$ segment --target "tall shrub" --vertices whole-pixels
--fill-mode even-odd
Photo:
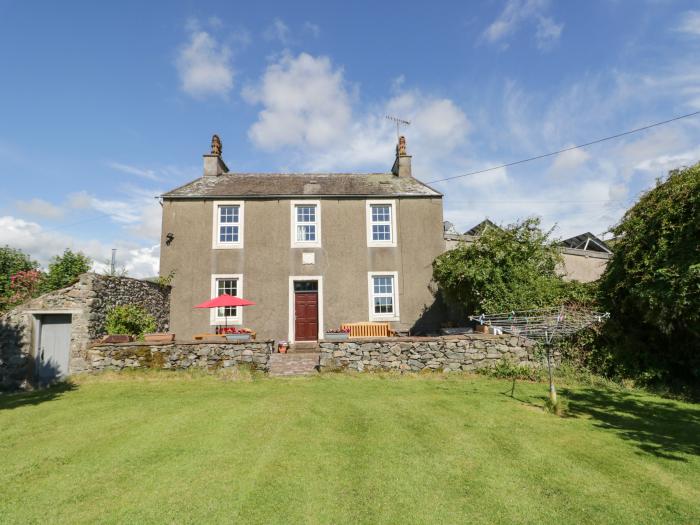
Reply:
[[[470,314],[506,312],[513,310],[531,309],[555,305],[570,301],[589,302],[591,297],[590,286],[565,282],[556,271],[557,267],[562,261],[559,247],[551,237],[551,232],[542,231],[538,218],[529,218],[504,228],[489,228],[471,244],[461,244],[456,248],[439,256],[433,263],[433,276],[448,300],[460,304]]]
[[[666,179],[657,183],[656,187],[644,194],[634,206],[627,211],[619,224],[611,230],[618,238],[613,255],[601,280],[600,290],[603,306],[612,314],[608,332],[612,339],[619,364],[629,373],[652,380],[695,382],[700,381],[700,163],[688,168],[671,171]]]
[[[105,327],[108,334],[121,334],[132,335],[140,339],[146,333],[150,333],[156,331],[156,322],[154,317],[146,311],[143,307],[135,305],[123,305],[116,306],[109,311],[106,317]]]
[[[90,270],[92,264],[92,260],[81,252],[74,252],[67,248],[62,255],[54,256],[49,264],[48,271],[42,287],[42,292],[48,292],[68,286],[76,282],[81,274]]]
[[[0,247],[0,312],[9,308],[17,302],[17,290],[18,284],[14,282],[18,280],[25,282],[25,275],[34,276],[36,271],[37,280],[42,276],[38,271],[39,263],[31,259],[31,257],[20,250],[8,246]]]

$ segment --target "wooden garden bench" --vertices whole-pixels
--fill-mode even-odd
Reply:
[[[389,323],[381,322],[360,322],[358,323],[345,323],[341,325],[341,329],[350,329],[349,337],[358,337],[362,338],[377,337],[389,337],[395,334],[394,332],[390,327]]]

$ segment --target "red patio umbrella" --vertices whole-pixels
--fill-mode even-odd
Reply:
[[[195,308],[208,308],[231,307],[239,307],[255,305],[256,303],[242,298],[225,294],[222,295],[204,302],[195,306]],[[227,327],[227,316],[225,316],[225,324]]]

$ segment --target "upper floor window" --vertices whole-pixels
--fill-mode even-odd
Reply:
[[[291,225],[292,223],[291,242],[292,247],[321,247],[321,232],[320,201],[292,201],[291,205],[292,209]]]
[[[213,248],[241,248],[243,244],[243,202],[232,202],[216,201],[214,204],[214,218],[213,222],[214,226]]]
[[[367,201],[367,238],[368,246],[396,246],[396,230],[395,207],[395,201]]]
[[[398,297],[397,288],[398,272],[369,272],[369,320],[399,320]]]

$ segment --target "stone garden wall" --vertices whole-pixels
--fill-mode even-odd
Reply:
[[[105,276],[86,272],[80,276],[79,281],[68,287],[45,294],[20,305],[0,317],[0,389],[12,389],[23,386],[34,378],[34,353],[39,337],[38,330],[41,314],[71,314],[70,373],[76,373],[87,369],[86,352],[89,343],[105,335],[104,325],[107,312],[115,305],[136,304],[142,306],[155,318],[159,332],[168,329],[170,288],[150,282],[124,277]]]
[[[213,369],[234,367],[241,364],[248,364],[267,372],[269,357],[274,347],[274,341],[258,341],[234,343],[200,342],[188,342],[162,343],[158,344],[139,342],[115,344],[99,344],[91,346],[88,350],[86,371],[118,370],[144,368],[180,370],[193,368]]]
[[[337,369],[366,370],[389,370],[419,372],[423,370],[470,371],[483,367],[492,366],[505,358],[513,363],[528,366],[540,366],[540,361],[534,354],[534,343],[529,340],[513,336],[479,335],[475,334],[432,338],[423,337],[405,338],[356,339],[345,342],[324,342],[320,343],[321,355],[320,362],[321,370]]]
[[[106,335],[105,324],[107,314],[114,306],[123,305],[140,305],[156,319],[156,332],[167,332],[169,328],[169,301],[170,287],[151,282],[125,277],[117,277],[92,274],[85,274],[92,276],[92,284],[89,296],[90,315],[89,324],[89,340],[96,340]]]

